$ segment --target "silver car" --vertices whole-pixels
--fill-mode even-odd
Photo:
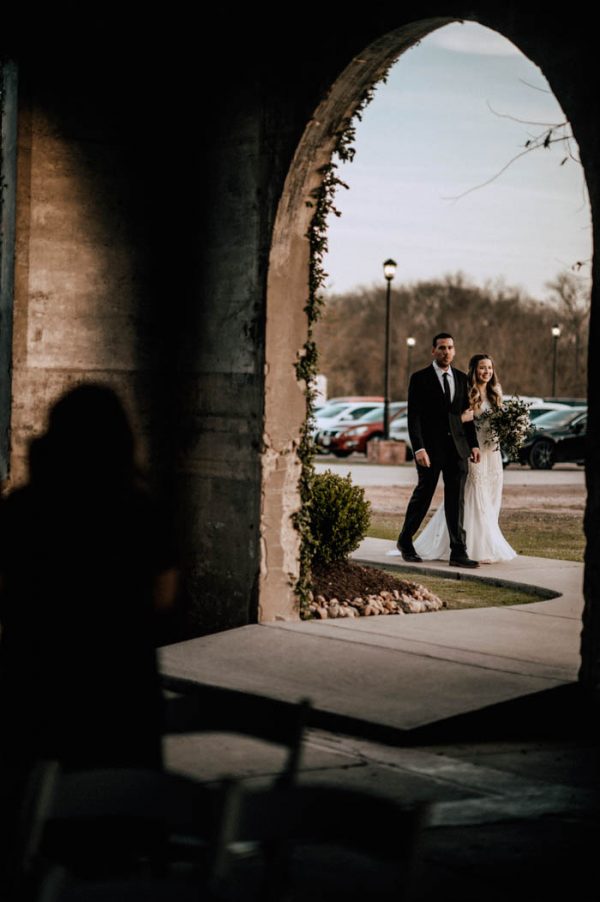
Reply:
[[[413,456],[412,452],[412,448],[408,431],[408,415],[405,413],[393,419],[389,429],[390,439],[397,441],[404,441],[406,444],[406,459],[411,460]]]

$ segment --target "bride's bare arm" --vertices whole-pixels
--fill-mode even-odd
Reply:
[[[461,422],[465,423],[466,422],[472,422],[474,418],[474,410],[471,408],[467,408],[461,415]]]

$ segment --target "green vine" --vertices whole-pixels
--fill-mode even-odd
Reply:
[[[311,595],[311,566],[316,546],[310,528],[310,514],[313,492],[314,466],[313,462],[315,451],[313,436],[316,389],[315,383],[318,370],[318,350],[313,336],[314,326],[322,314],[325,302],[321,290],[327,277],[324,267],[324,259],[328,249],[327,232],[327,222],[330,214],[341,216],[334,203],[335,194],[338,187],[349,188],[337,175],[339,164],[352,161],[355,155],[356,123],[361,120],[363,111],[373,98],[376,88],[376,83],[364,92],[352,117],[344,121],[335,136],[336,141],[330,162],[318,170],[322,178],[319,187],[313,190],[307,205],[315,210],[306,236],[310,250],[308,299],[304,309],[307,316],[307,337],[296,363],[296,378],[305,383],[306,415],[297,451],[301,466],[299,485],[301,508],[294,516],[293,523],[301,538],[299,577],[295,585],[295,592],[299,602],[301,616],[307,608]],[[386,81],[387,69],[378,83]]]

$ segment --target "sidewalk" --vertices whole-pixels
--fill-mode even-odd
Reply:
[[[304,746],[300,782],[364,789],[408,805],[424,801],[431,803],[431,827],[425,832],[424,867],[417,902],[468,902],[596,897],[585,886],[597,879],[595,868],[600,805],[596,712],[589,709],[576,684],[582,603],[582,565],[521,557],[507,564],[483,567],[474,574],[451,569],[452,577],[516,582],[536,587],[547,599],[519,606],[341,620],[255,625],[166,647],[161,653],[163,673],[287,700],[311,697],[315,713]],[[283,764],[282,751],[239,737],[183,736],[166,740],[166,762],[171,768],[208,781],[232,773],[251,786],[268,784]],[[366,539],[354,557],[368,563],[403,568],[401,559],[386,557],[391,543]],[[422,570],[449,571],[438,563],[418,565]]]
[[[582,604],[582,564],[524,557],[510,563],[483,566],[475,572],[460,571],[440,562],[418,565],[425,573],[442,571],[456,577],[532,586],[542,595],[558,597],[517,606],[364,618],[252,625],[170,646],[162,651],[162,668],[166,674],[294,702],[303,697],[311,698],[319,725],[329,729],[344,729],[364,735],[381,735],[406,731],[450,717],[577,680]],[[394,545],[383,540],[366,539],[354,556],[355,560],[396,569],[408,569],[399,558],[385,555]]]

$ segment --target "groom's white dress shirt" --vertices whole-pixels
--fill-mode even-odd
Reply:
[[[448,376],[448,382],[450,390],[450,400],[453,401],[455,393],[455,382],[453,372],[451,367],[444,371],[437,363],[437,361],[433,361],[432,365],[439,381],[442,391],[444,391],[444,385],[443,376],[446,372]]]

